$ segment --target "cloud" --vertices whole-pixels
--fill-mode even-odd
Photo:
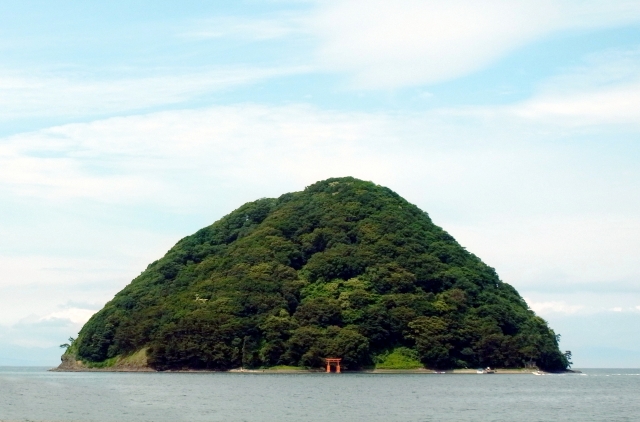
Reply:
[[[0,366],[40,366],[55,367],[60,363],[61,350],[57,345],[45,347],[23,346],[9,344],[6,342],[0,342]]]
[[[377,166],[380,170],[391,167],[382,163],[383,157],[368,150],[366,143],[384,142],[392,136],[387,117],[359,113],[343,114],[314,110],[304,106],[270,108],[251,104],[194,111],[167,112],[97,121],[89,124],[71,124],[7,138],[0,145],[0,184],[18,194],[59,198],[82,197],[107,202],[157,202],[190,205],[189,196],[202,187],[196,184],[180,195],[188,178],[221,182],[225,179],[240,180],[248,177],[255,181],[267,175],[271,178],[288,178],[294,174],[299,181],[307,181],[346,169],[351,173],[362,173],[359,169],[369,171]],[[326,166],[307,166],[299,159],[312,156]],[[164,194],[168,190],[181,197],[185,202]],[[355,154],[364,158],[355,162],[350,158]]]
[[[39,320],[41,321],[58,320],[56,319],[68,320],[75,324],[83,324],[88,321],[91,316],[98,311],[94,309],[70,308],[60,311],[54,312],[40,318]]]
[[[549,138],[549,130],[589,130],[601,134],[626,131],[637,131],[640,125],[640,49],[607,51],[585,57],[581,65],[567,69],[561,74],[541,82],[532,96],[525,100],[505,105],[461,106],[441,109],[434,111],[444,116],[461,117],[476,121],[478,125],[499,124],[517,130],[537,131],[542,139]]]
[[[289,36],[294,34],[298,35],[304,30],[301,28],[300,15],[289,13],[282,13],[275,16],[260,19],[254,18],[228,16],[197,20],[189,23],[189,27],[179,32],[177,36],[192,40],[207,40],[225,38],[245,39],[255,41],[261,41],[272,40]]]
[[[576,3],[568,1],[474,2],[466,0],[424,2],[415,0],[401,0],[397,2],[350,0],[322,2],[309,10],[277,14],[263,18],[229,17],[197,20],[181,31],[179,36],[194,41],[202,39],[243,38],[251,41],[272,40],[283,42],[304,40],[306,48],[291,49],[289,66],[274,64],[270,66],[240,64],[182,68],[144,68],[95,72],[89,68],[38,70],[0,68],[0,121],[40,117],[92,117],[135,112],[174,105],[204,98],[212,93],[257,83],[276,77],[323,72],[335,72],[349,74],[354,87],[380,89],[426,84],[453,79],[478,70],[525,43],[562,29],[598,27],[640,21],[640,7],[633,2],[610,2],[605,5],[594,1]],[[513,109],[512,114],[526,118],[541,117],[579,113],[586,123],[605,115],[610,119],[637,119],[638,83],[631,83],[614,91],[583,90],[567,97],[549,93]],[[252,59],[255,52],[249,51],[247,58]]]
[[[626,217],[614,216],[602,211],[564,215],[555,205],[535,217],[509,217],[496,210],[494,216],[480,225],[455,225],[449,228],[469,250],[476,251],[487,262],[498,267],[502,278],[520,289],[548,294],[553,292],[566,294],[578,292],[590,292],[601,295],[607,293],[640,295],[637,279],[639,275],[634,256],[629,251],[640,250],[640,222],[630,209]],[[548,187],[545,199],[553,203],[558,203]],[[572,188],[566,186],[558,190],[568,194]],[[615,205],[621,208],[625,205],[619,203]],[[577,198],[573,196],[573,201],[580,202]],[[486,247],[488,240],[492,247]]]
[[[627,308],[622,306],[618,306],[607,308],[590,305],[578,304],[571,304],[566,301],[545,301],[539,302],[527,297],[524,298],[531,310],[532,310],[538,314],[544,316],[555,314],[573,315],[578,313],[582,315],[592,315],[605,312],[621,313],[626,312],[633,311],[634,308]],[[635,308],[636,309],[640,310],[640,306]]]
[[[586,57],[582,66],[576,67],[546,81],[540,86],[539,91],[534,97],[519,104],[505,107],[515,116],[539,122],[558,123],[575,126],[614,125],[624,124],[637,126],[640,122],[640,50],[615,50],[603,52]]]
[[[550,119],[556,119],[561,122],[579,126],[590,125],[625,123],[640,124],[640,82],[616,87],[569,95],[545,95],[531,100],[512,108],[512,112],[519,117],[535,120]]]
[[[45,348],[56,347],[66,342],[69,337],[75,337],[79,331],[84,321],[80,322],[76,322],[72,321],[68,318],[60,318],[40,319],[33,316],[21,319],[17,324],[0,326],[0,342],[6,345],[18,346],[28,348]]]
[[[59,347],[62,343],[67,343],[69,337],[76,337],[82,326],[97,310],[65,306],[58,306],[57,311],[41,316],[32,314],[12,324],[0,324],[0,365],[15,364],[23,365],[44,364],[54,364],[58,361],[62,351]],[[28,302],[24,308],[29,309]]]
[[[317,57],[317,65],[329,71],[348,72],[352,77],[352,83],[356,88],[383,89],[433,83],[456,78],[480,69],[507,53],[524,44],[562,30],[597,28],[627,24],[640,21],[640,6],[636,2],[622,1],[607,2],[595,1],[562,1],[528,0],[515,2],[500,0],[479,2],[467,0],[435,1],[404,0],[391,2],[382,0],[323,1],[310,21],[310,27],[320,41]]]
[[[573,314],[585,308],[581,305],[571,305],[563,301],[534,302],[529,300],[530,299],[525,298],[530,308],[535,312],[541,315],[545,315],[550,313],[554,313]]]
[[[2,271],[0,282],[0,324],[14,325],[20,322],[38,325],[58,321],[80,324],[110,299],[152,261],[167,250],[176,241],[173,239],[157,244],[158,236],[155,241],[150,237],[139,239],[126,229],[117,235],[104,228],[100,229],[93,228],[92,240],[82,240],[70,233],[54,242],[49,255],[13,255],[0,254],[0,267]],[[98,257],[64,257],[60,252],[68,238],[73,242],[82,245],[94,242],[96,233],[101,239],[101,249]],[[122,245],[128,243],[138,251],[125,251],[119,250]],[[29,232],[23,230],[22,235],[29,242],[33,238]],[[20,240],[13,244],[20,245]],[[83,255],[77,251],[75,255]]]
[[[294,74],[307,71],[305,67],[275,67],[269,68],[227,67],[186,71],[177,69],[170,73],[146,69],[145,76],[116,74],[100,78],[80,72],[70,72],[30,73],[0,68],[0,120],[35,117],[80,117],[129,112],[163,106],[179,104],[215,92],[253,83],[275,77]]]
[[[626,368],[638,368],[640,364],[640,344],[638,340],[640,336],[640,316],[636,313],[607,311],[589,314],[581,311],[573,314],[559,313],[551,313],[545,316],[554,331],[562,335],[560,342],[561,350],[572,350],[573,356],[574,368],[600,368],[605,367]]]
[[[637,369],[640,365],[640,350],[632,346],[631,350],[627,349],[609,346],[612,343],[604,342],[601,344],[597,344],[579,347],[568,346],[574,350],[574,356],[571,358],[574,363],[573,368],[633,368],[622,373],[639,374]],[[622,332],[621,335],[632,335],[636,333]],[[607,344],[607,346],[602,346],[602,344]]]

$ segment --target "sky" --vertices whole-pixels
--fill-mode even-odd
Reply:
[[[76,334],[87,319],[178,240],[215,221],[246,202],[298,190],[328,177],[352,176],[387,186],[425,211],[465,247],[495,269],[561,337],[561,350],[572,350],[574,367],[640,367],[640,2],[623,0],[487,1],[448,0],[236,1],[112,1],[106,2],[6,0],[0,3],[0,365],[58,365],[61,344]]]

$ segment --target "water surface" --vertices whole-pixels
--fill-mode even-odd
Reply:
[[[18,368],[0,367],[0,421],[94,422],[189,421],[343,421],[357,422],[402,421],[636,421],[640,412],[640,370],[626,369],[586,369],[582,375],[559,375],[537,376],[532,375],[334,374],[149,373],[52,373],[43,368]]]

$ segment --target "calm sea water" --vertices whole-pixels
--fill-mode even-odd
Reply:
[[[640,370],[620,369],[586,369],[582,375],[519,375],[325,374],[303,374],[155,373],[52,373],[43,368],[16,368],[0,367],[0,421],[46,421],[121,422],[155,421],[347,421],[351,422],[402,421],[640,421]]]

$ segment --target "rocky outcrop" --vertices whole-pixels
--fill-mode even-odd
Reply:
[[[86,363],[78,359],[76,355],[72,353],[65,353],[61,358],[61,364],[56,368],[51,371],[62,372],[84,372],[88,371],[99,372],[154,372],[156,371],[148,366],[146,349],[142,349],[135,353],[127,356],[121,356],[98,363]]]

